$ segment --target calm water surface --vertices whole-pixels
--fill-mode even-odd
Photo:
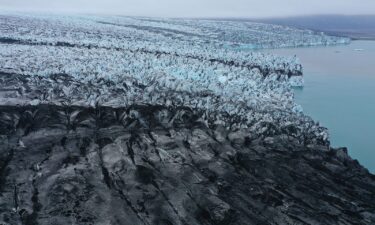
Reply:
[[[296,101],[303,106],[305,113],[311,116],[316,120],[329,129],[331,142],[334,147],[339,147],[343,146],[348,147],[350,156],[356,159],[373,173],[375,173],[375,41],[353,41],[351,45],[330,47],[306,48],[297,48],[270,50],[266,50],[281,55],[297,55],[304,67],[305,85],[304,89],[297,89],[295,92]]]

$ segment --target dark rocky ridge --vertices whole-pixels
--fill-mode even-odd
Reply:
[[[94,108],[45,105],[32,106],[1,106],[0,114],[0,224],[127,224],[131,225],[144,224],[172,225],[185,224],[330,224],[375,224],[375,177],[348,156],[345,149],[333,149],[324,145],[300,143],[303,133],[296,136],[293,130],[278,131],[277,126],[269,126],[260,133],[249,130],[228,130],[221,126],[213,126],[202,122],[202,113],[188,108],[155,106],[134,106],[127,108],[98,107]]]

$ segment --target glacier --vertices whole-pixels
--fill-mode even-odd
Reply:
[[[5,85],[4,89],[14,89],[0,96],[2,104],[24,105],[51,104],[64,105],[125,107],[134,104],[146,104],[190,107],[205,111],[210,114],[215,112],[240,116],[246,121],[237,125],[245,128],[255,119],[254,113],[270,115],[277,117],[296,117],[308,119],[302,115],[300,108],[294,101],[291,86],[303,86],[302,66],[296,57],[282,57],[245,49],[329,45],[347,43],[348,39],[280,26],[245,22],[202,20],[139,18],[112,16],[59,16],[28,14],[4,13],[0,18],[7,22],[1,23],[0,51],[1,73],[10,74],[9,80],[19,76],[27,80],[30,87],[19,87],[19,84]],[[308,129],[321,129],[318,124],[311,122],[314,126]],[[58,79],[69,80],[59,84]]]
[[[294,102],[293,87],[303,86],[303,67],[296,56],[283,57],[258,51],[267,48],[305,47],[347,44],[351,40],[312,31],[243,21],[80,15],[57,15],[0,11],[0,224],[23,225],[107,224],[120,225],[180,225],[297,224],[374,224],[375,178],[357,162],[350,158],[345,148],[335,149],[330,146],[328,130],[303,113],[302,107]]]

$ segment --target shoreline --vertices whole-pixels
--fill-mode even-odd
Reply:
[[[286,55],[296,54],[304,66],[304,70],[305,86],[302,91],[296,90],[297,103],[302,105],[305,113],[312,117],[315,121],[320,121],[322,125],[329,128],[330,138],[334,147],[343,146],[348,147],[350,155],[358,160],[362,163],[373,173],[375,172],[374,163],[374,157],[372,153],[373,145],[371,133],[371,125],[373,120],[370,115],[375,113],[374,107],[368,105],[364,99],[373,99],[372,91],[375,86],[371,60],[374,56],[375,42],[370,40],[355,40],[348,46],[337,46],[332,48],[306,49],[291,49],[274,51],[275,54]],[[343,112],[338,115],[333,114],[337,110]],[[333,90],[343,94],[338,95]],[[353,134],[353,130],[359,131]],[[335,106],[331,104],[335,101]],[[354,118],[353,119],[353,115],[358,115]]]

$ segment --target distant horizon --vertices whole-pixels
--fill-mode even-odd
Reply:
[[[260,17],[189,17],[192,18],[203,19],[207,18],[212,19],[246,19],[252,20],[275,19],[283,19],[290,18],[309,17],[324,17],[328,16],[347,17],[375,17],[375,13],[373,14],[312,14],[300,15],[280,16]]]
[[[37,13],[91,14],[96,15],[118,15],[144,17],[187,18],[236,18],[253,19],[276,18],[322,15],[345,15],[349,16],[360,15],[375,15],[375,1],[371,0],[362,0],[359,5],[358,0],[308,0],[304,1],[296,0],[236,0],[235,2],[228,0],[192,0],[188,1],[184,0],[111,0],[66,0],[62,1],[40,0],[0,0],[0,10]]]
[[[335,13],[330,14],[328,13],[322,14],[316,13],[318,14],[293,15],[275,16],[260,17],[242,16],[158,16],[138,15],[115,13],[93,12],[82,12],[56,11],[54,12],[46,10],[36,10],[14,9],[4,8],[0,6],[0,12],[17,13],[43,14],[60,15],[89,15],[96,16],[94,15],[101,16],[116,16],[133,17],[158,18],[193,19],[226,19],[235,20],[239,19],[252,20],[256,20],[279,19],[295,18],[304,17],[317,17],[321,16],[324,17],[328,16],[347,17],[375,17],[375,13],[371,14],[341,14]]]

